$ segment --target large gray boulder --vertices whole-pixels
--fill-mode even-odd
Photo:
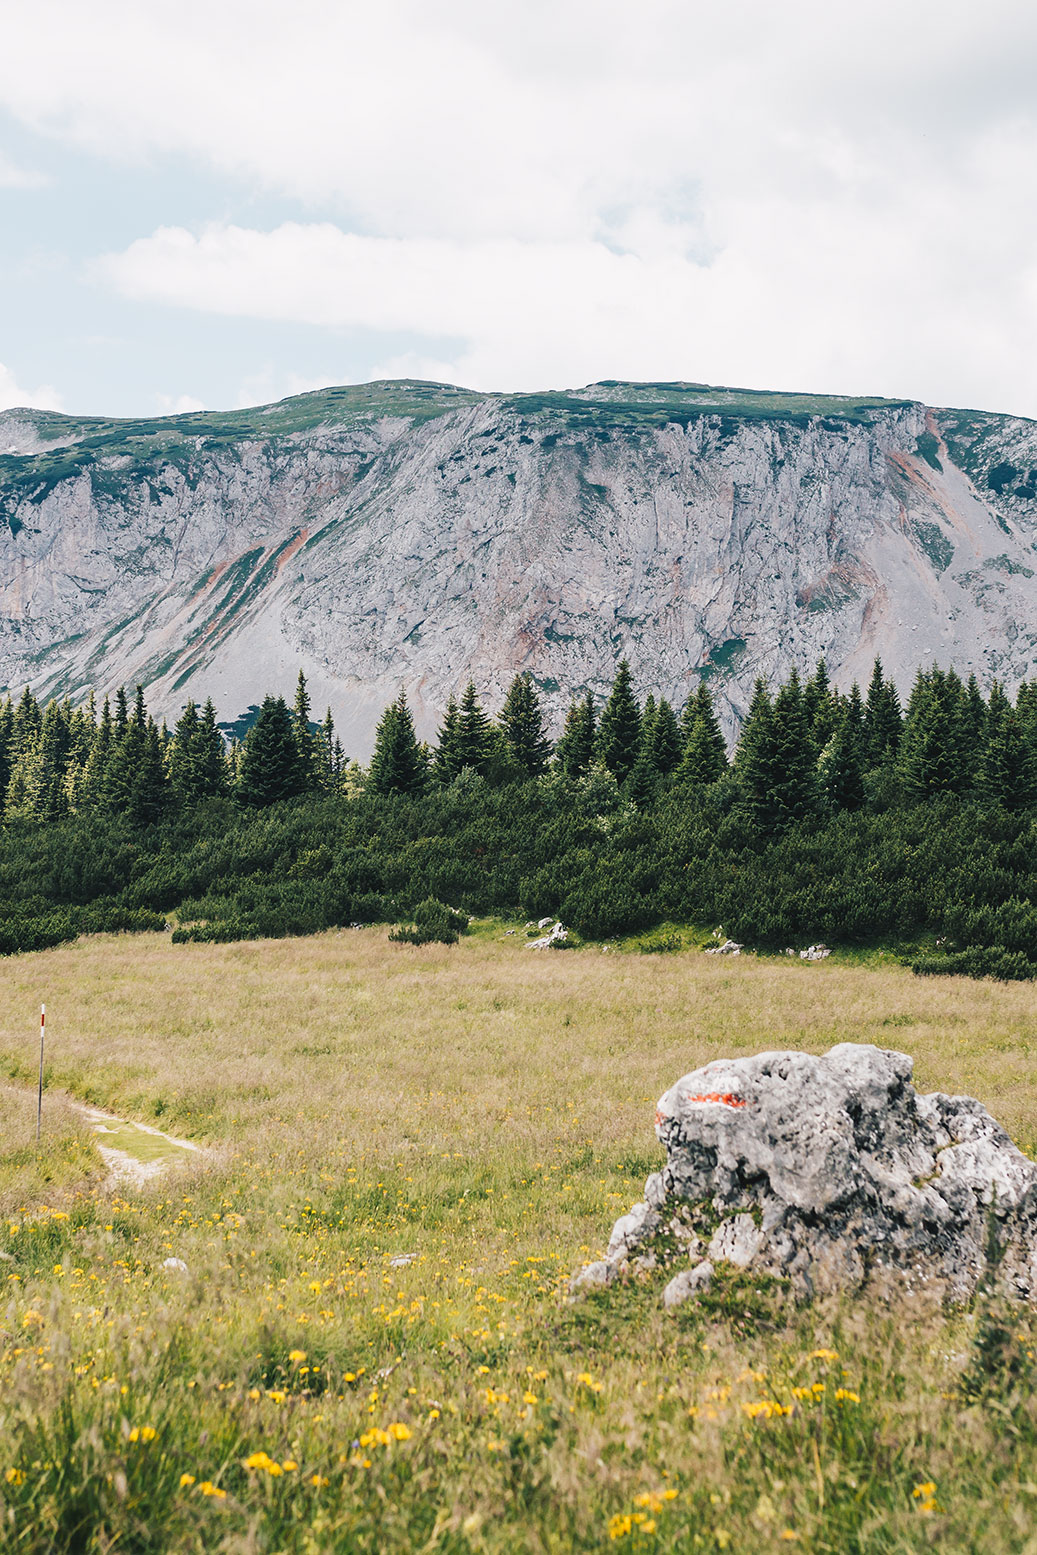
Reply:
[[[616,1223],[598,1284],[680,1257],[694,1267],[705,1261],[787,1278],[801,1294],[860,1287],[870,1280],[928,1287],[936,1294],[958,1300],[969,1297],[984,1278],[1018,1298],[1037,1296],[1037,1170],[977,1100],[916,1092],[911,1082],[913,1063],[906,1055],[865,1045],[841,1044],[821,1058],[799,1052],[774,1052],[712,1063],[680,1079],[657,1104],[656,1132],[668,1155],[664,1168],[646,1182],[645,1199]],[[697,1282],[683,1281],[689,1295]]]

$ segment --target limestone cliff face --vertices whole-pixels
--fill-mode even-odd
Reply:
[[[839,684],[867,676],[876,653],[906,685],[918,664],[933,661],[1013,682],[1037,669],[1037,423],[982,413],[932,410],[916,404],[753,394],[683,385],[597,385],[565,395],[483,396],[444,387],[401,382],[321,392],[257,411],[134,422],[92,422],[23,410],[0,415],[0,685],[71,696],[143,680],[154,709],[174,714],[188,696],[214,695],[221,717],[232,719],[269,688],[289,692],[299,666],[307,671],[318,707],[330,702],[353,754],[366,752],[380,708],[403,686],[429,731],[449,694],[472,675],[492,708],[517,670],[530,669],[560,713],[570,691],[605,691],[624,653],[640,686],[679,702],[708,674],[732,728],[758,674],[775,677],[824,655]]]

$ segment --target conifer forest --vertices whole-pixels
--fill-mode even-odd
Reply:
[[[1010,979],[1037,976],[1037,681],[1022,683],[1013,701],[996,681],[984,697],[976,681],[936,667],[919,670],[905,706],[877,660],[867,689],[836,690],[822,661],[805,681],[795,673],[776,689],[759,682],[733,752],[728,751],[705,679],[683,708],[637,691],[625,660],[603,705],[586,694],[572,700],[558,741],[549,740],[535,682],[520,674],[492,717],[472,684],[447,707],[434,745],[419,741],[404,694],[384,710],[368,767],[347,759],[330,716],[315,722],[301,673],[293,706],[269,694],[242,741],[226,741],[211,704],[188,703],[172,729],[150,716],[142,689],[78,706],[23,696],[0,705],[0,953],[44,948],[92,931],[173,930],[176,941],[283,937],[355,923],[399,923],[398,937],[455,939],[471,915],[557,915],[578,937],[601,941],[670,923],[717,927],[754,950],[778,951],[819,939],[841,947],[889,947],[923,973],[941,971]]]

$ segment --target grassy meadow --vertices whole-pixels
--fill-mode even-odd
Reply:
[[[98,937],[0,963],[0,1281],[0,1548],[14,1552],[465,1552],[640,1550],[858,1552],[1037,1551],[1037,1320],[984,1298],[969,1312],[859,1300],[797,1308],[780,1286],[723,1274],[703,1302],[666,1316],[659,1297],[667,1275],[567,1303],[568,1275],[596,1255],[662,1156],[652,1126],[655,1099],[676,1077],[712,1057],[790,1046],[819,1052],[844,1039],[897,1047],[915,1055],[918,1086],[977,1094],[1027,1150],[1037,1149],[1037,1015],[1029,985],[915,977],[898,967],[575,950],[532,954],[491,924],[454,947],[388,944],[384,930],[347,931],[298,940],[173,947],[166,936]],[[85,1124],[61,1093],[197,1142],[205,1152],[139,1189],[108,1184]],[[49,1052],[42,1149],[33,1149],[38,1007],[47,1000]]]

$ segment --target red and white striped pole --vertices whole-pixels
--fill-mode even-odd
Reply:
[[[38,1145],[40,1138],[44,1067],[45,1012],[45,1004],[41,1004],[40,1041],[40,1050],[36,1139]]]

